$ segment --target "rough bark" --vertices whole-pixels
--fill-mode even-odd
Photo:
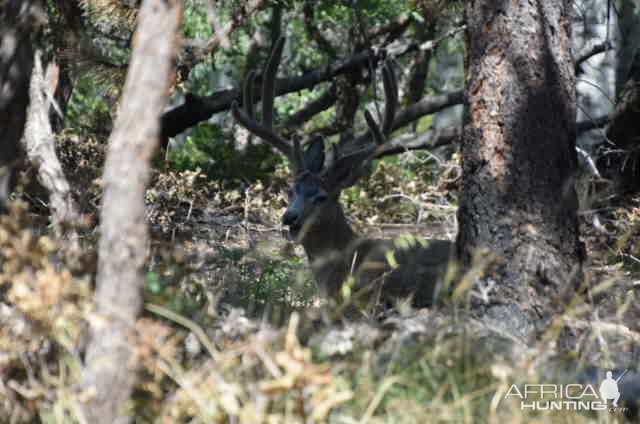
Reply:
[[[474,309],[494,324],[521,336],[530,336],[538,323],[548,318],[557,295],[573,287],[572,282],[579,278],[584,254],[578,231],[577,204],[573,181],[577,165],[575,146],[576,130],[575,75],[570,48],[570,24],[571,0],[549,2],[542,0],[523,2],[516,0],[474,0],[467,5],[468,39],[468,66],[467,71],[469,118],[462,140],[463,182],[460,195],[458,249],[459,259],[466,264],[471,264],[478,249],[490,249],[500,260],[490,278],[498,283],[487,302],[474,301]]]
[[[10,183],[13,166],[19,154],[19,143],[23,133],[26,119],[26,110],[29,99],[28,92],[33,60],[32,38],[43,14],[40,1],[34,0],[5,0],[0,8],[0,210],[4,210],[11,190]]]
[[[40,52],[36,52],[29,93],[30,101],[24,139],[28,159],[38,168],[38,180],[47,189],[49,196],[49,206],[54,226],[59,235],[75,239],[76,231],[72,224],[76,224],[79,217],[78,209],[55,149],[55,138],[49,118],[50,101],[53,97],[56,86],[49,81],[57,77],[54,70],[58,67],[54,64],[48,67],[46,78],[43,71],[40,56]]]
[[[178,30],[180,26],[181,0],[144,0],[140,11],[132,58],[125,85],[122,103],[109,144],[104,174],[105,190],[102,203],[96,300],[96,313],[91,322],[91,337],[86,356],[86,367],[83,373],[82,399],[87,400],[82,409],[86,423],[110,423],[131,421],[124,409],[125,402],[129,399],[135,379],[134,326],[141,307],[145,265],[147,258],[147,231],[144,203],[145,189],[149,179],[150,159],[157,148],[160,131],[160,116],[165,105],[173,73]]]

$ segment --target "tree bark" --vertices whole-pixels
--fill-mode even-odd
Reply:
[[[104,174],[105,190],[102,203],[96,300],[96,315],[91,321],[91,337],[86,356],[86,367],[83,373],[82,399],[87,399],[81,409],[86,423],[130,422],[123,407],[130,396],[135,379],[135,322],[141,308],[145,265],[147,258],[147,232],[144,203],[145,189],[149,179],[150,159],[157,148],[160,131],[160,119],[167,97],[174,70],[177,38],[180,25],[182,2],[178,0],[145,0],[140,10],[132,58],[124,88],[122,103],[109,144]]]
[[[490,0],[473,0],[467,5],[468,39],[468,63],[467,72],[469,119],[464,132],[462,146],[463,178],[458,216],[460,227],[457,243],[458,255],[463,264],[471,265],[479,249],[488,249],[497,256],[498,262],[489,278],[498,283],[487,300],[473,300],[474,310],[496,325],[522,337],[531,336],[538,323],[548,318],[558,294],[573,287],[572,283],[580,278],[584,252],[579,236],[576,196],[573,183],[577,165],[575,146],[576,132],[575,73],[571,54],[570,27],[571,0],[553,2],[508,0],[497,2]]]
[[[77,240],[75,227],[68,224],[77,224],[79,216],[77,205],[72,195],[70,186],[67,180],[55,150],[55,138],[50,121],[50,103],[49,99],[53,98],[55,85],[50,83],[50,80],[57,77],[53,71],[56,67],[54,63],[48,68],[46,78],[43,70],[39,52],[36,52],[29,93],[30,101],[24,140],[28,158],[38,168],[38,180],[47,189],[49,196],[49,206],[54,226],[59,236],[66,236],[73,240]]]
[[[26,110],[29,100],[29,84],[32,68],[33,60],[32,37],[43,16],[42,3],[37,0],[6,0],[0,8],[0,210],[4,210],[11,190],[11,179],[13,166],[19,154],[19,145],[24,129],[26,118]]]

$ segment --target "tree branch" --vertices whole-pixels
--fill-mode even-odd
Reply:
[[[297,112],[288,119],[283,126],[289,131],[302,125],[317,114],[333,106],[337,102],[336,87],[337,86],[333,85],[328,89],[319,97],[305,106],[305,107]]]
[[[169,139],[200,122],[209,119],[212,115],[230,109],[231,103],[235,100],[241,103],[241,89],[228,89],[219,91],[207,97],[202,97],[189,94],[185,97],[185,103],[165,113],[162,117],[162,129],[163,147]],[[381,48],[375,48],[370,51],[364,51],[344,60],[314,69],[301,76],[276,79],[275,96],[280,96],[306,89],[310,89],[321,83],[325,82],[345,73],[354,72],[368,66],[370,60],[375,64],[384,56]],[[408,107],[397,115],[393,129],[396,130],[424,116],[463,102],[464,98],[464,90],[458,90],[438,96],[426,96],[420,101]],[[439,42],[452,36],[465,29],[464,25],[452,29],[437,39],[421,43],[394,43],[386,49],[387,56],[400,57],[417,50],[424,51],[433,49]],[[589,58],[610,48],[606,42],[590,46],[582,51],[576,61],[576,67]],[[260,94],[256,95],[255,101],[260,100]],[[294,125],[301,125],[298,119]],[[581,124],[589,126],[589,121]]]
[[[577,55],[575,61],[576,73],[580,65],[595,55],[612,49],[613,47],[612,43],[608,40],[599,43],[595,42],[589,43],[583,47],[583,48]]]
[[[397,44],[390,46],[386,49],[375,48],[358,53],[345,60],[341,60],[331,64],[314,69],[301,76],[276,79],[275,95],[279,96],[311,88],[320,83],[331,80],[337,76],[358,71],[370,64],[376,65],[383,57],[400,57],[408,53],[419,50],[432,49],[441,41],[456,34],[464,28],[462,26],[448,32],[438,39],[427,43],[415,43]],[[183,104],[165,113],[162,118],[162,139],[173,137],[199,122],[210,118],[213,114],[228,110],[234,100],[241,102],[241,89],[228,89],[219,91],[207,97],[202,97],[191,95],[191,104]],[[193,117],[183,122],[181,118],[187,116]],[[260,100],[259,95],[255,100]]]

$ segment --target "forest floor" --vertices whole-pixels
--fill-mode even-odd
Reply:
[[[576,292],[563,313],[532,341],[524,342],[473,317],[464,302],[417,310],[400,301],[392,309],[345,316],[344,305],[333,305],[319,297],[302,250],[284,239],[280,219],[286,205],[286,172],[280,169],[267,184],[255,183],[233,191],[197,172],[156,171],[147,196],[151,232],[150,263],[145,290],[145,312],[137,325],[139,358],[143,369],[131,407],[137,422],[340,423],[496,422],[611,423],[637,418],[637,408],[626,402],[627,411],[522,411],[519,399],[504,399],[514,385],[579,383],[599,385],[605,369],[629,370],[619,385],[622,398],[640,395],[640,375],[636,372],[640,357],[640,294],[640,198],[618,199],[617,206],[604,206],[582,194],[581,231],[589,256],[585,281],[590,290]],[[92,295],[91,282],[95,273],[96,218],[89,217],[81,260],[50,263],[59,242],[49,239],[46,230],[25,237],[24,227],[41,216],[32,204],[30,215],[19,208],[1,222],[0,249],[17,259],[5,263],[4,281],[14,282],[4,293],[12,306],[0,305],[0,415],[22,417],[13,422],[56,422],[73,411],[73,387],[78,377]],[[454,160],[429,166],[400,163],[379,165],[367,181],[342,195],[348,217],[360,233],[389,239],[406,232],[426,238],[455,239],[456,230],[456,197],[459,168]],[[99,186],[92,183],[99,173],[83,175],[80,165],[72,182],[90,184],[83,189],[85,210],[97,211]],[[27,286],[19,284],[27,274]]]
[[[577,294],[557,321],[541,332],[531,345],[471,318],[461,305],[418,310],[399,302],[394,310],[372,315],[365,312],[358,318],[342,316],[317,295],[302,248],[286,241],[279,220],[285,208],[284,195],[259,186],[248,189],[241,195],[229,195],[236,201],[222,207],[209,203],[200,208],[187,203],[174,212],[181,231],[172,233],[172,244],[178,240],[190,262],[189,279],[183,279],[181,291],[206,297],[207,306],[194,315],[214,341],[225,346],[224,340],[252,340],[264,331],[287,332],[295,315],[297,344],[303,350],[308,348],[311,363],[350,368],[354,374],[367,365],[375,383],[350,404],[354,409],[337,406],[332,416],[343,417],[343,423],[374,410],[380,422],[415,422],[415,414],[431,421],[476,422],[508,417],[526,421],[532,418],[511,406],[497,408],[497,398],[507,382],[518,383],[546,380],[570,383],[579,374],[592,373],[597,381],[607,368],[635,370],[640,359],[640,251],[635,238],[640,230],[640,198],[619,199],[618,206],[581,211],[581,232],[589,258],[585,271],[585,282],[591,289]],[[378,185],[378,181],[390,180],[392,188],[397,176],[386,178],[384,172],[373,175],[370,184],[343,197],[354,226],[364,235],[390,239],[406,232],[426,238],[454,239],[456,234],[455,197],[456,181],[441,176],[456,165],[449,164],[424,180],[432,185],[400,183],[405,191]],[[542,413],[542,422],[600,422],[612,419],[612,415],[557,412]],[[417,363],[424,366],[399,396],[392,387],[383,389],[378,386],[409,378]],[[458,374],[445,390],[438,391],[439,379],[447,380],[452,369]],[[411,413],[394,409],[397,403],[408,406]],[[416,389],[426,383],[431,389]],[[384,202],[394,198],[391,208]]]

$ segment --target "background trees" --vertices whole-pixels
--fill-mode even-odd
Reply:
[[[635,52],[626,52],[634,32],[596,31],[594,24],[626,29],[628,21],[616,11],[638,12],[629,2],[586,0],[570,3],[412,0],[402,1],[184,1],[182,36],[176,41],[177,2],[144,1],[155,13],[172,12],[171,25],[157,18],[147,21],[148,37],[132,37],[146,12],[137,2],[52,0],[45,4],[9,1],[1,10],[0,115],[4,164],[13,164],[24,125],[27,87],[36,48],[42,51],[44,69],[57,70],[44,79],[34,71],[30,101],[38,140],[54,140],[63,169],[51,180],[69,183],[37,186],[29,165],[20,174],[19,189],[0,222],[0,409],[14,421],[82,419],[111,421],[127,398],[135,419],[174,422],[258,422],[296,416],[305,421],[378,419],[396,422],[506,417],[522,419],[518,410],[495,408],[500,388],[528,366],[516,361],[533,350],[546,358],[569,351],[590,362],[605,357],[624,366],[637,357],[637,247],[634,242],[640,223],[634,191],[634,104]],[[234,124],[228,111],[234,100],[241,101],[240,83],[251,70],[260,69],[275,41],[283,34],[288,40],[276,86],[276,118],[287,137],[322,138],[348,152],[370,142],[362,112],[365,107],[379,118],[383,87],[375,68],[384,60],[391,64],[399,82],[400,106],[388,149],[363,185],[345,191],[344,200],[359,223],[383,232],[411,223],[413,234],[453,238],[458,231],[455,216],[460,191],[459,253],[468,268],[455,277],[454,302],[431,310],[413,311],[400,302],[382,326],[349,323],[339,309],[326,314],[316,306],[312,284],[288,247],[262,247],[264,240],[281,240],[276,230],[284,202],[282,191],[287,162]],[[587,85],[620,92],[619,101],[609,103],[583,88]],[[485,355],[503,354],[511,362],[499,377]],[[632,184],[615,185],[616,210],[600,189],[609,184],[598,176]],[[80,248],[70,255],[64,234],[70,220]],[[571,292],[575,283],[594,281],[588,304],[580,292]],[[590,140],[578,142],[585,167],[576,166],[575,138],[590,130]],[[77,212],[55,214],[72,192]],[[593,59],[620,53],[620,61],[595,67]],[[583,240],[593,260],[583,278],[580,269],[584,259]],[[169,49],[176,47],[175,80],[170,79]],[[139,55],[150,45],[166,46],[153,55]],[[615,267],[623,268],[625,276],[597,274]],[[619,78],[592,80],[594,69]],[[549,325],[550,312],[568,309]],[[49,216],[60,232],[48,231]],[[574,68],[581,85],[575,95]],[[152,158],[157,137],[162,149]],[[485,246],[495,255],[480,255]]]

